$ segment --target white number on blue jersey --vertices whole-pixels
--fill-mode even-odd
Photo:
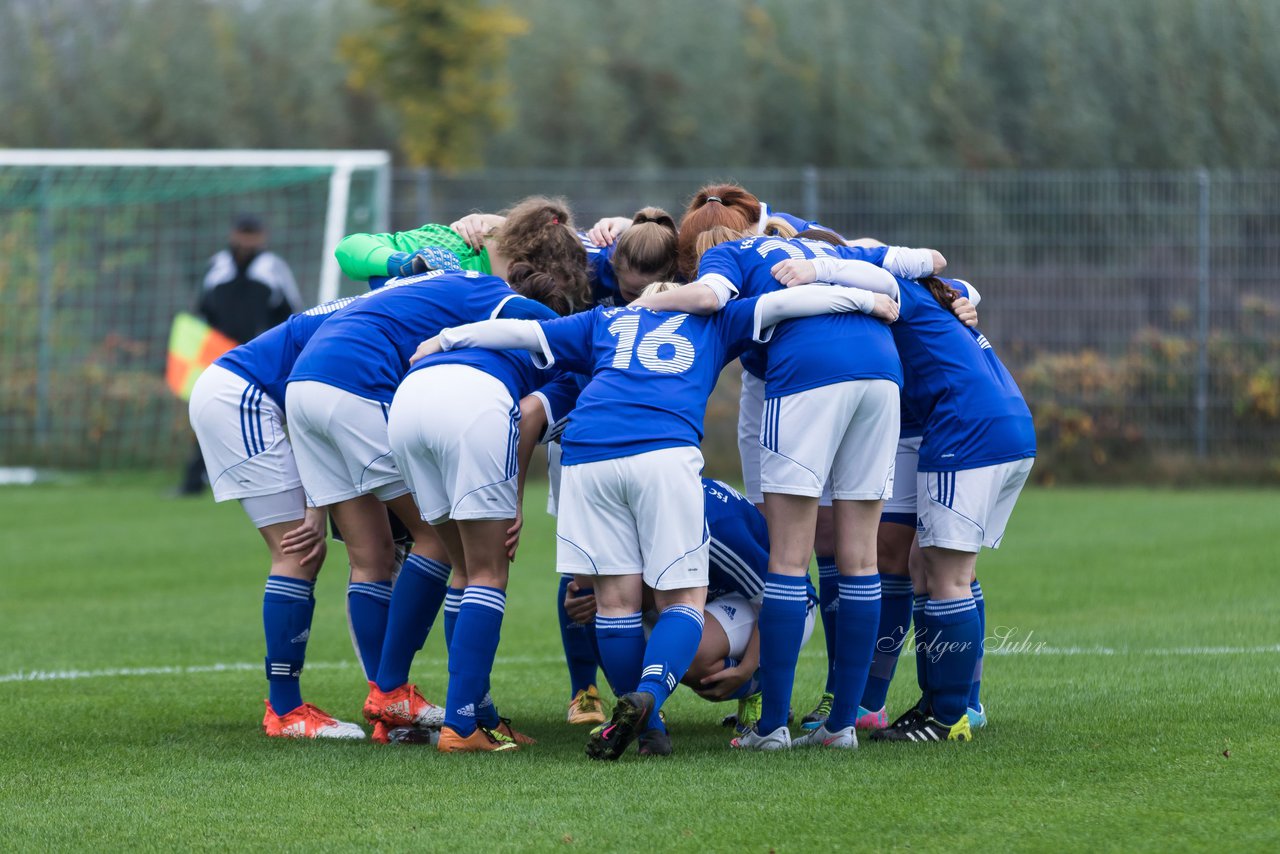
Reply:
[[[775,238],[762,241],[754,247],[759,255],[766,259],[771,252],[780,251],[787,255],[789,259],[800,260],[806,260],[815,256],[839,257],[839,253],[834,246],[823,241],[798,238],[795,242]],[[802,244],[812,255],[808,254],[797,243]]]
[[[638,314],[629,313],[618,316],[608,327],[608,331],[619,339],[611,367],[623,371],[630,367],[634,356],[644,368],[657,373],[676,374],[685,372],[692,366],[696,355],[692,341],[676,332],[689,315],[681,314],[668,319],[659,326],[642,337],[636,347],[640,318]],[[663,350],[664,345],[669,345],[670,350]]]

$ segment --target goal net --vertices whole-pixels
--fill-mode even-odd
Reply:
[[[316,302],[358,287],[342,281],[331,250],[346,232],[386,230],[390,178],[388,154],[374,151],[164,151],[0,150],[0,467],[114,468],[177,465],[191,453],[194,441],[186,422],[186,406],[167,389],[164,379],[168,331],[176,313],[194,309],[209,258],[225,246],[234,220],[243,213],[259,216],[268,231],[268,247],[290,264],[305,302]]]

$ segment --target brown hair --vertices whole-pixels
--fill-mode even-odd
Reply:
[[[537,270],[528,262],[516,262],[509,266],[507,280],[512,289],[523,296],[541,303],[562,316],[572,313],[575,304],[563,288],[561,284],[553,274]]]
[[[825,229],[819,228],[810,228],[796,234],[797,238],[821,241],[837,246],[846,246],[847,244],[837,235]]]
[[[940,305],[949,312],[953,311],[953,303],[961,294],[935,275],[918,280],[919,284],[925,286]]]
[[[586,305],[589,287],[586,270],[586,253],[574,228],[570,210],[565,199],[534,196],[523,199],[504,214],[506,220],[497,228],[489,239],[510,261],[508,280],[515,289],[515,268],[523,263],[531,269],[521,274],[521,280],[525,281],[533,271],[550,275],[571,307]]]
[[[668,280],[675,277],[677,268],[678,231],[673,217],[664,210],[654,207],[646,207],[637,212],[632,219],[632,225],[618,239],[613,259],[614,268],[620,272],[631,272],[651,278],[655,281]]]
[[[780,217],[774,216],[770,216],[766,221],[763,228],[763,234],[788,239],[798,236],[797,230],[787,221]]]
[[[678,243],[678,265],[681,275],[690,281],[696,277],[698,262],[702,254],[698,250],[699,236],[704,232],[716,227],[722,227],[741,234],[753,230],[759,219],[762,205],[755,196],[740,186],[730,184],[706,185],[696,193],[690,202],[680,223]]]

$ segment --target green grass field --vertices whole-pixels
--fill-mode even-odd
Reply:
[[[990,634],[1001,625],[1025,648],[988,652],[984,687],[991,723],[971,744],[865,745],[854,753],[736,754],[718,720],[731,706],[712,706],[683,690],[667,705],[677,755],[597,765],[582,755],[585,732],[563,723],[568,684],[554,621],[553,530],[535,492],[511,591],[493,687],[499,706],[541,743],[516,755],[441,755],[422,747],[267,740],[259,731],[264,691],[260,626],[263,547],[237,506],[165,498],[161,480],[135,479],[0,490],[0,850],[93,849],[486,850],[687,851],[1189,849],[1280,850],[1280,730],[1276,710],[1280,670],[1280,591],[1275,541],[1280,495],[1244,491],[1031,490],[1022,499],[1003,548],[980,560]],[[365,689],[350,648],[343,613],[345,555],[336,545],[321,576],[304,690],[308,699],[348,720],[358,720]],[[437,630],[415,667],[415,678],[431,698],[444,697],[442,641]],[[816,699],[823,667],[820,636],[802,656],[795,703],[801,712]],[[913,699],[914,669],[907,658],[889,697],[891,714]]]

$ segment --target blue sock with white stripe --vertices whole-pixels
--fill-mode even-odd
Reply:
[[[411,664],[416,653],[421,650],[437,616],[446,594],[450,572],[449,565],[411,553],[405,560],[393,588],[387,618],[387,625],[376,681],[382,691],[392,691],[408,682]]]
[[[366,679],[369,683],[376,681],[380,664],[383,643],[386,633],[393,583],[388,582],[349,582],[347,595],[349,626]]]
[[[858,706],[863,694],[874,651],[880,621],[881,587],[879,574],[843,576],[839,579],[839,607],[837,613],[837,628],[836,687],[831,713],[825,725],[831,732],[855,725]]]
[[[764,595],[758,622],[760,633],[760,675],[762,694],[762,714],[757,726],[759,732],[766,735],[787,724],[797,662],[803,640],[808,604],[807,576],[790,576],[771,572],[766,575]]]
[[[641,680],[636,691],[650,693],[654,698],[654,705],[649,717],[652,727],[659,723],[657,713],[683,678],[695,656],[702,636],[704,616],[700,608],[678,603],[663,610],[651,633],[645,650]]]
[[[930,599],[926,605],[924,617],[928,630],[929,647],[926,656],[933,718],[946,725],[952,725],[965,715],[981,638],[980,622],[975,601],[970,597],[945,600]]]
[[[978,647],[978,651],[968,703],[968,708],[981,709],[980,693],[986,632],[985,608],[982,589],[980,584],[976,578],[971,584],[971,592],[975,601],[979,617],[981,641]]]
[[[266,581],[263,599],[263,622],[266,645],[265,663],[271,708],[279,715],[286,714],[302,704],[299,680],[303,667],[315,603],[313,594],[314,582],[271,574]]]
[[[913,596],[912,582],[908,576],[892,575],[881,573],[880,578],[882,594],[879,625],[871,667],[860,705],[868,711],[877,711],[885,707],[888,688],[894,674],[904,640],[912,618]]]
[[[563,603],[573,577],[562,574],[557,594],[557,610],[560,626],[560,632],[571,683],[570,697],[596,683],[597,671],[597,658],[594,621],[581,624],[570,619]],[[579,590],[577,596],[592,595],[592,590]]]
[[[820,614],[824,631],[824,637],[827,655],[827,673],[824,692],[833,695],[836,681],[835,669],[837,642],[837,612],[839,605],[838,584],[840,579],[835,557],[818,555],[816,559],[819,576],[819,583],[818,587]]]
[[[457,588],[449,587],[446,593],[444,601],[444,627],[446,655],[451,648],[454,631],[463,594],[465,588]]]
[[[505,606],[505,592],[497,588],[469,584],[463,592],[449,650],[449,678],[444,723],[464,738],[474,732],[477,726],[479,709],[485,698],[496,653]]]
[[[596,635],[602,667],[616,696],[635,691],[639,683],[645,654],[646,646],[640,611],[628,615],[609,617],[596,614]]]
[[[930,691],[927,664],[928,627],[924,618],[925,607],[929,598],[927,593],[923,594],[913,594],[912,616],[914,628],[913,643],[918,685],[921,692],[921,697],[917,707],[922,711],[927,711],[929,707]]]

